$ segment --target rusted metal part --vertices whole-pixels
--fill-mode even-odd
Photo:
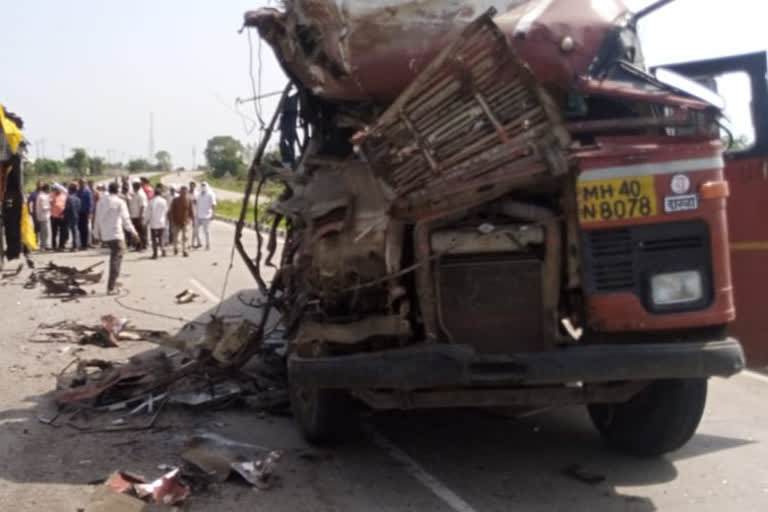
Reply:
[[[589,0],[420,0],[349,0],[341,3],[330,0],[287,0],[284,12],[267,8],[245,14],[245,25],[258,28],[261,35],[274,49],[286,72],[317,95],[338,100],[387,102],[395,98],[464,27],[490,8],[494,8],[500,13],[495,20],[541,83],[565,88],[577,76],[586,72],[612,31],[629,22],[629,9],[619,0],[596,2]]]
[[[493,176],[493,182],[500,182],[513,173],[545,172],[556,176],[566,172],[564,149],[570,139],[560,123],[558,110],[514,53],[505,37],[491,19],[492,12],[484,15],[470,25],[425,68],[385,112],[370,129],[357,134],[354,138],[377,173],[393,187],[398,197],[440,196],[438,189],[475,182],[498,169],[505,172]]]
[[[248,254],[242,242],[242,233],[244,228],[246,215],[250,205],[250,198],[253,192],[253,187],[255,179],[260,176],[261,161],[281,113],[282,107],[290,93],[293,86],[290,82],[284,90],[274,114],[262,137],[248,172],[248,176],[239,218],[235,230],[235,247],[251,273],[254,277],[262,293],[266,293],[267,289],[260,272],[260,268]],[[260,236],[259,230],[255,232]]]
[[[597,133],[602,132],[617,133],[623,130],[631,130],[653,128],[674,128],[687,127],[696,128],[694,120],[687,118],[680,119],[661,117],[643,117],[641,118],[622,118],[599,120],[580,121],[576,122],[568,123],[565,126],[568,131],[573,134],[584,133]]]
[[[586,77],[580,77],[574,85],[574,90],[582,94],[609,97],[630,101],[684,108],[701,111],[713,108],[709,104],[703,101],[689,97],[675,94],[670,90],[651,90],[635,87],[631,84],[612,80],[602,80]]]
[[[544,230],[538,225],[504,225],[500,226],[488,225],[488,231],[481,231],[479,227],[452,229],[433,231],[431,235],[431,247],[433,251],[451,255],[466,254],[509,253],[525,250],[530,244],[544,244]]]
[[[543,225],[546,237],[546,252],[542,274],[542,328],[544,335],[544,339],[551,343],[555,343],[558,339],[558,310],[561,282],[562,240],[561,220],[551,211],[539,206],[513,201],[504,201],[499,208],[501,212],[511,217],[530,221]]]
[[[452,343],[465,343],[470,342],[479,354],[510,354],[520,352],[548,350],[553,343],[543,337],[542,314],[542,263],[533,252],[523,250],[512,256],[495,254],[455,256],[438,260],[434,267],[435,282],[438,293],[438,306],[439,324]]]
[[[501,389],[470,389],[413,391],[393,392],[369,390],[354,390],[353,395],[374,409],[381,410],[427,408],[480,407],[554,407],[594,403],[620,403],[628,400],[647,386],[647,382],[635,381],[630,383],[573,387],[566,386]]]
[[[337,323],[323,323],[307,321],[302,323],[298,334],[295,343],[300,344],[318,341],[345,344],[354,344],[378,336],[401,338],[407,339],[412,334],[409,322],[400,315],[370,315],[358,321],[341,324]]]

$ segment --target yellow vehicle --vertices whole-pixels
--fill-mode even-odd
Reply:
[[[25,247],[29,250],[36,250],[36,240],[24,199],[23,158],[24,149],[26,145],[22,134],[23,122],[20,117],[5,110],[4,106],[0,104],[0,202],[1,206],[0,211],[0,270],[6,260],[14,260],[21,255]]]

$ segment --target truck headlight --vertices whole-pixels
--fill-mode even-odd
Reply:
[[[654,305],[661,306],[695,302],[703,298],[703,280],[700,272],[696,271],[684,271],[680,272],[657,274],[651,278],[651,286],[652,298]]]

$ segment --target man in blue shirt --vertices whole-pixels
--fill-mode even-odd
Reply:
[[[90,247],[90,235],[89,230],[90,222],[94,212],[94,207],[93,194],[91,190],[81,178],[78,182],[78,190],[77,194],[80,201],[80,210],[78,218],[78,226],[80,238],[80,250],[84,250]]]

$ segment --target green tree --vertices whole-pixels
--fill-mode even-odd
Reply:
[[[38,158],[32,165],[31,173],[41,176],[50,176],[57,175],[61,172],[62,163],[58,161],[44,158]]]
[[[65,165],[72,169],[77,176],[84,176],[89,166],[89,159],[86,150],[83,148],[74,148],[72,156],[65,160]]]
[[[103,158],[99,157],[91,157],[89,160],[89,166],[91,175],[101,175],[105,167],[105,162]]]
[[[127,162],[127,167],[130,173],[135,173],[144,171],[150,169],[151,167],[150,163],[145,159],[134,159]]]
[[[157,166],[159,170],[167,172],[171,171],[172,167],[172,162],[170,152],[163,150],[156,152],[155,157],[158,163]]]
[[[234,177],[238,177],[243,173],[245,166],[242,159],[244,148],[241,142],[230,136],[215,136],[208,140],[205,152],[206,161],[211,169],[213,175],[218,178],[230,175]]]

